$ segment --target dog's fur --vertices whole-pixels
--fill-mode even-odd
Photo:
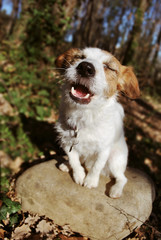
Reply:
[[[74,181],[78,184],[83,185],[89,188],[98,187],[99,178],[100,174],[109,175],[115,178],[115,184],[110,188],[109,196],[113,198],[117,198],[121,196],[123,188],[127,181],[124,174],[127,163],[128,150],[124,137],[123,125],[124,111],[121,105],[117,101],[117,96],[120,92],[132,99],[139,97],[140,93],[138,82],[131,67],[125,67],[110,53],[97,48],[86,48],[82,50],[78,49],[71,49],[60,56],[56,60],[56,66],[64,71],[64,82],[59,120],[56,126],[62,148],[64,149],[69,159],[69,164],[72,169]],[[64,171],[69,171],[68,165],[61,164],[60,169]],[[87,176],[82,165],[83,163],[88,170]]]

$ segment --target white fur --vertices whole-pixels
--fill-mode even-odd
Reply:
[[[63,88],[62,100],[60,110],[60,116],[56,128],[58,132],[61,145],[68,156],[70,165],[72,169],[74,181],[79,184],[90,188],[98,186],[100,174],[109,175],[115,178],[116,182],[112,187],[109,194],[111,198],[117,198],[121,196],[123,188],[127,181],[127,180],[124,174],[127,163],[128,149],[124,138],[123,123],[124,112],[122,106],[117,101],[117,92],[111,97],[107,98],[104,93],[108,88],[110,83],[107,82],[103,66],[103,61],[110,61],[113,55],[105,53],[99,49],[95,48],[86,48],[83,52],[86,56],[85,62],[87,61],[93,64],[96,70],[96,73],[92,80],[88,81],[85,79],[80,79],[81,83],[87,86],[94,94],[90,103],[84,104],[77,103],[71,99],[69,94],[71,82],[75,82],[77,78],[76,68],[80,62],[84,61],[84,60],[79,60],[75,63],[67,68],[65,75],[66,82]],[[60,169],[68,172],[68,167],[61,164]],[[84,168],[81,166],[83,162],[88,170],[88,174],[86,174]],[[77,136],[75,136],[77,130]]]

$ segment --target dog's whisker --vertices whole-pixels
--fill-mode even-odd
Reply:
[[[71,66],[71,64],[64,56],[64,60]]]
[[[67,70],[65,68],[61,68],[53,67],[48,69],[57,70]]]

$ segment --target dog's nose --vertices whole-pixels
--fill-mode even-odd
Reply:
[[[91,63],[84,61],[80,63],[76,68],[79,75],[81,75],[81,77],[93,77],[95,74],[95,69],[94,67]]]

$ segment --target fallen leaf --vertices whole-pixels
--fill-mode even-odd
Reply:
[[[9,63],[8,63],[3,67],[3,71],[7,73],[12,73],[16,71],[16,69],[13,64]]]
[[[4,225],[8,225],[10,221],[10,217],[9,219],[10,214],[7,212],[6,219],[4,219],[2,220],[4,224]]]
[[[31,230],[29,226],[25,224],[24,224],[21,226],[16,228],[12,234],[11,236],[11,240],[21,240],[25,238],[25,237],[29,237],[31,234]]]
[[[143,136],[141,134],[137,133],[136,138],[137,141],[141,141],[143,138]]]
[[[17,173],[20,169],[20,167],[23,162],[22,158],[18,156],[19,157],[16,157],[14,161],[10,162],[9,168],[10,167],[13,171],[15,173]]]
[[[157,155],[161,156],[161,149],[157,149],[156,152]]]
[[[51,115],[47,118],[45,118],[46,121],[50,123],[55,123],[55,122],[58,118],[58,117],[53,109],[52,111],[51,109]]]
[[[69,225],[68,224],[64,224],[66,225],[62,226],[62,232],[61,230],[62,234],[63,234],[69,237],[70,236],[73,234],[72,230],[71,230]]]
[[[9,157],[10,156],[3,151],[0,151],[0,166],[3,168],[9,167],[9,166],[13,160]]]
[[[153,172],[157,172],[158,170],[157,166],[155,166],[153,165],[153,161],[151,159],[147,158],[145,158],[144,163],[144,164],[148,166],[152,173]]]
[[[14,111],[12,107],[8,101],[3,97],[3,94],[0,94],[0,115],[14,116],[12,115],[14,115]]]
[[[3,229],[0,229],[0,239],[4,239],[4,233],[7,232]]]
[[[29,215],[25,220],[25,224],[27,224],[32,227],[40,218],[38,215],[32,216],[33,215]]]
[[[53,227],[51,223],[46,221],[47,220],[41,220],[38,224],[36,228],[36,232],[39,232],[43,234],[43,235],[47,233],[48,233],[53,230]]]

